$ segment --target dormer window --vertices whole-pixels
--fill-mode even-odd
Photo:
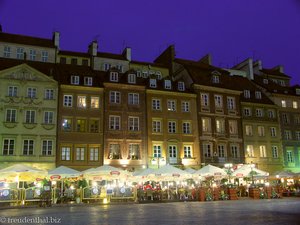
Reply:
[[[110,81],[113,82],[118,82],[118,72],[110,72]]]
[[[300,95],[300,89],[297,88],[296,91],[296,95]]]
[[[137,73],[137,77],[142,77],[142,71],[138,70]]]
[[[263,83],[266,84],[268,84],[268,79],[263,79]]]
[[[136,82],[136,75],[134,74],[128,74],[128,83],[130,83],[135,84]]]
[[[118,72],[123,72],[123,65],[116,65],[116,68],[120,71]]]
[[[178,83],[178,90],[181,91],[185,91],[185,83],[181,81],[179,82]]]
[[[142,76],[143,78],[147,78],[148,76],[148,71],[142,71]]]
[[[244,97],[246,98],[250,98],[251,94],[250,96],[250,91],[248,90],[244,90]]]
[[[79,85],[79,76],[71,76],[71,84],[75,85]]]
[[[152,88],[156,88],[157,86],[157,84],[156,79],[150,79],[150,87]]]
[[[255,98],[257,99],[261,99],[262,98],[261,93],[260,91],[256,91],[255,94]]]
[[[165,80],[164,83],[165,89],[171,89],[171,80]]]
[[[219,76],[217,75],[213,75],[212,80],[213,83],[219,83],[220,81]]]
[[[104,63],[103,68],[104,71],[108,71],[111,67],[112,66],[108,63]]]
[[[158,80],[161,80],[162,79],[162,75],[160,71],[156,71],[156,76]]]
[[[87,86],[92,86],[93,85],[93,81],[92,77],[84,77],[84,85]]]

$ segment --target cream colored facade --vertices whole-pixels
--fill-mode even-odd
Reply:
[[[0,110],[1,116],[0,131],[0,168],[19,163],[24,163],[42,169],[50,169],[55,168],[56,145],[57,107],[58,87],[57,82],[50,77],[31,67],[26,64],[22,64],[0,71]]]

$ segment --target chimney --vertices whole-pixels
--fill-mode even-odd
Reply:
[[[88,51],[90,55],[95,56],[97,56],[98,46],[98,42],[97,41],[93,41],[88,47]]]
[[[131,48],[130,47],[127,47],[123,50],[122,55],[129,61],[131,61]]]
[[[253,70],[254,74],[256,74],[260,75],[261,74],[260,70],[262,70],[262,61],[260,60],[258,60],[254,62],[253,65]]]
[[[60,33],[56,31],[54,32],[53,33],[53,40],[54,44],[57,48],[58,49],[59,49],[60,41]]]
[[[279,65],[277,66],[272,69],[277,70],[281,73],[284,73],[284,67],[281,65]]]

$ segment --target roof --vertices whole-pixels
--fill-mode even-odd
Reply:
[[[279,68],[275,68],[269,69],[264,68],[260,71],[263,72],[265,74],[273,75],[278,76],[280,76],[284,78],[292,78],[284,73],[280,72]]]
[[[104,52],[97,52],[97,57],[109,58],[114,59],[120,60],[124,60],[128,61],[127,60],[125,56],[121,54],[117,54]]]
[[[161,67],[168,68],[168,66],[158,63],[147,62],[137,61],[133,60],[135,61],[131,61],[131,64],[135,64],[148,66],[148,65],[156,67]]]
[[[62,51],[60,50],[58,54],[59,55],[66,55],[70,56],[85,57],[90,57],[90,54],[88,53],[80,52],[68,51],[64,50]]]
[[[40,38],[22,35],[5,33],[1,32],[0,33],[0,41],[3,42],[14,43],[26,45],[38,46],[51,48],[55,48],[55,46],[53,40],[51,39]]]

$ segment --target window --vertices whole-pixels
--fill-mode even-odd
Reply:
[[[258,136],[263,137],[265,136],[265,131],[264,126],[259,126],[257,127],[258,129]]]
[[[212,80],[213,83],[219,83],[220,79],[219,81],[219,76],[215,75],[213,75]]]
[[[142,74],[143,78],[148,78],[148,71],[142,71]],[[155,83],[156,85],[156,80]],[[155,85],[155,87],[156,87],[156,86]]]
[[[35,121],[36,111],[32,110],[26,110],[25,113],[25,123],[35,123]]]
[[[295,115],[294,118],[294,123],[298,125],[300,124],[300,116],[299,115]]]
[[[14,123],[16,122],[17,110],[15,109],[7,109],[6,112],[6,119],[5,121],[7,122]]]
[[[93,78],[91,77],[84,77],[84,85],[87,86],[92,86],[93,84]]]
[[[220,134],[224,134],[225,132],[225,123],[224,119],[216,119],[216,132]]]
[[[53,141],[51,140],[43,140],[42,143],[42,155],[47,156],[45,155],[50,155],[48,156],[52,155],[53,149]]]
[[[176,111],[176,101],[174,100],[167,100],[167,107],[168,111]]]
[[[254,157],[254,152],[253,145],[247,145],[246,148],[247,153],[248,157]]]
[[[170,145],[168,146],[169,154],[169,159],[170,163],[178,162],[177,161],[177,146],[175,145]]]
[[[153,145],[153,157],[156,158],[161,158],[161,145]]]
[[[72,131],[72,119],[68,118],[63,118],[62,121],[62,130],[66,132],[68,132]]]
[[[77,99],[77,107],[82,108],[86,108],[86,96],[78,96]]]
[[[260,152],[260,157],[264,158],[267,157],[266,148],[266,146],[265,145],[261,145],[259,146]]]
[[[295,134],[295,136],[296,140],[300,140],[300,131],[296,131]]]
[[[24,59],[24,49],[20,47],[18,47],[17,50],[17,55],[16,53],[17,59]]]
[[[135,160],[140,159],[140,145],[138,144],[129,144],[129,154],[128,158],[132,160]]]
[[[71,157],[70,156],[71,151],[70,147],[62,147],[61,152],[61,160],[64,161],[70,161]]]
[[[42,62],[47,62],[48,60],[48,52],[46,51],[42,51]]]
[[[294,161],[293,152],[289,150],[287,152],[287,162],[289,163],[293,163]]]
[[[232,145],[230,146],[231,150],[231,154],[232,158],[239,158],[239,146],[237,145]]]
[[[189,122],[183,122],[182,125],[182,129],[184,134],[191,134],[191,123]]]
[[[66,57],[60,57],[60,63],[62,64],[66,64]]]
[[[130,83],[135,84],[136,82],[136,75],[134,74],[128,74],[128,83]]]
[[[157,87],[156,83],[156,79],[150,79],[150,87],[152,88],[156,88]]]
[[[120,104],[120,100],[121,96],[120,92],[114,91],[110,91],[110,103],[119,104]]]
[[[244,116],[248,116],[246,117],[251,116],[251,109],[249,108],[245,108],[243,109],[244,115]]]
[[[3,147],[2,152],[3,150],[3,155],[12,155],[14,154],[15,144],[15,140],[13,139],[4,139],[3,143]]]
[[[120,130],[120,116],[109,116],[109,129],[112,130]]]
[[[204,106],[209,106],[209,95],[207,94],[201,94],[201,105]]]
[[[36,59],[36,51],[32,49],[30,49],[29,52],[29,59],[33,61],[37,60]]]
[[[86,120],[84,119],[77,119],[76,122],[76,131],[79,132],[85,132],[86,130]]]
[[[179,81],[178,84],[178,90],[181,91],[185,91],[185,83],[181,81]]]
[[[246,135],[247,136],[252,136],[253,134],[253,132],[252,125],[246,125],[245,128],[246,133],[245,131]]]
[[[276,128],[274,127],[270,127],[270,133],[271,137],[276,137],[277,135]]]
[[[273,146],[271,147],[272,151],[272,157],[274,158],[278,158],[278,147],[277,146]]]
[[[99,148],[95,147],[90,147],[92,148],[89,148],[90,161],[98,161],[99,159]]]
[[[83,161],[85,157],[84,158],[85,154],[85,148],[83,147],[76,147],[76,160],[79,161]]]
[[[296,109],[298,108],[298,102],[297,101],[293,101],[293,108]]]
[[[109,155],[109,159],[121,159],[120,146],[119,144],[111,144],[109,145],[110,149],[109,147],[110,150]]]
[[[286,100],[281,100],[281,106],[285,108],[286,106],[287,108]]]
[[[80,78],[78,77],[80,76],[71,76],[71,84],[75,85],[79,85]]]
[[[45,111],[44,114],[44,124],[53,124],[54,120],[54,112],[50,111]]]
[[[171,80],[166,80],[165,79],[164,84],[165,89],[171,89]]]
[[[273,110],[269,110],[268,113],[269,118],[275,118],[275,111]]]
[[[71,64],[73,65],[77,65],[78,62],[76,61],[78,61],[77,58],[71,58]]]
[[[174,121],[168,121],[168,132],[171,133],[176,133],[176,122]]]
[[[203,144],[204,154],[205,157],[208,158],[212,157],[213,155],[212,149],[212,145],[209,143],[205,144]]]
[[[162,79],[162,75],[160,71],[156,71],[156,76],[158,80],[161,80]]]
[[[110,72],[110,81],[113,82],[118,82],[118,72]]]
[[[263,110],[261,109],[256,109],[256,116],[259,117],[263,117]]]
[[[235,135],[238,134],[238,130],[237,121],[235,120],[230,120],[228,121],[229,125],[229,132],[231,135]]]
[[[152,132],[156,133],[160,133],[161,131],[161,120],[152,120]]]
[[[23,155],[33,155],[34,145],[34,140],[24,140],[23,143]]]
[[[136,70],[137,76],[138,77],[142,77],[142,71],[138,70],[137,72]]]
[[[8,96],[11,97],[17,97],[18,93],[18,88],[15,86],[9,86],[8,89]]]
[[[189,112],[190,110],[190,102],[186,101],[182,101],[181,104],[181,111],[184,112]]]
[[[284,130],[284,139],[287,140],[291,140],[292,138],[292,132],[289,130]]]
[[[218,95],[216,95],[214,96],[215,100],[215,107],[218,108],[222,108],[223,106],[222,96]]]
[[[226,156],[225,147],[225,145],[223,144],[219,144],[217,147],[218,153],[218,157],[223,158]]]
[[[129,131],[139,131],[139,117],[135,117],[129,116],[128,121],[128,127]]]
[[[128,104],[131,105],[139,105],[139,94],[137,93],[129,93],[128,96]]]
[[[123,72],[123,65],[116,65],[117,70],[121,72]]]
[[[260,91],[256,91],[255,94],[255,98],[257,99],[261,99],[262,97],[261,92]]]
[[[184,151],[184,158],[192,158],[192,146],[188,145],[184,145],[183,147]]]
[[[54,90],[52,89],[45,89],[45,93],[44,98],[47,100],[53,100],[54,98]]]
[[[282,117],[283,123],[288,124],[289,124],[289,120],[290,122],[288,114],[284,113],[283,112]]]
[[[88,66],[88,60],[86,59],[82,59],[82,65],[84,66]]]
[[[7,58],[10,58],[11,56],[11,47],[9,46],[4,46],[4,55],[3,56]]]
[[[104,71],[108,71],[111,67],[112,66],[108,63],[104,63],[106,64],[103,64],[103,69]]]
[[[98,133],[99,131],[99,120],[93,119],[92,118],[89,122],[90,130],[91,133]]]
[[[250,92],[249,90],[244,90],[244,97],[246,98],[250,98],[251,97]]]
[[[36,88],[29,87],[28,89],[27,87],[27,97],[30,98],[36,98],[37,91]]]
[[[233,97],[227,97],[227,108],[230,110],[234,110],[235,108],[235,98]]]
[[[211,120],[208,118],[202,118],[202,131],[205,132],[211,132]]]
[[[285,82],[283,80],[279,80],[279,84],[282,86],[285,86]]]
[[[64,99],[63,104],[64,107],[72,107],[73,96],[71,95],[64,95]]]
[[[91,97],[91,107],[92,109],[96,109],[99,108],[99,97]]]
[[[300,95],[300,89],[297,88],[296,91],[296,95]]]
[[[152,109],[155,110],[161,110],[161,100],[159,99],[152,99]]]

